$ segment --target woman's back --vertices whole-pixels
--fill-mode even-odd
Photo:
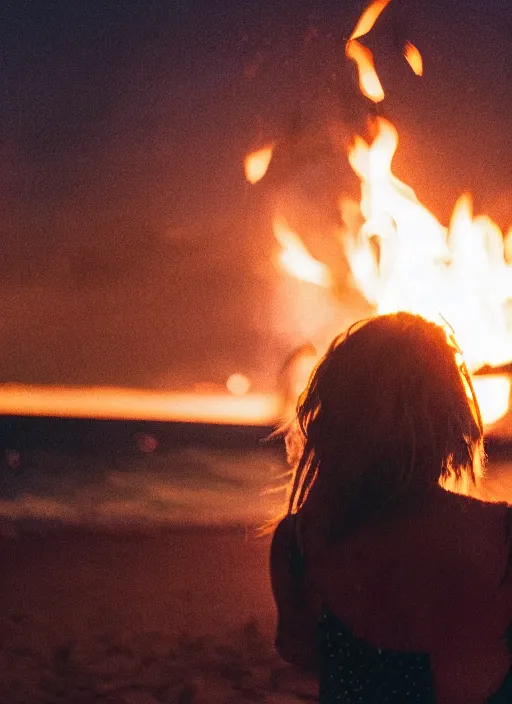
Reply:
[[[321,602],[358,639],[383,650],[429,654],[439,702],[481,702],[500,685],[510,666],[510,657],[503,635],[512,618],[510,585],[507,579],[509,508],[500,504],[490,504],[459,496],[439,489],[432,492],[431,497],[416,512],[373,521],[357,531],[354,535],[319,553],[313,520],[305,512],[301,517],[301,537],[309,579]]]
[[[320,646],[321,659],[344,663],[342,651],[353,657],[360,645],[372,663],[365,687],[384,678],[397,678],[404,684],[408,674],[392,654],[413,654],[427,660],[437,700],[446,704],[482,704],[509,679],[510,657],[504,635],[512,619],[512,582],[508,573],[510,508],[450,493],[441,487],[454,486],[469,493],[484,476],[483,425],[471,379],[453,335],[446,328],[402,311],[361,322],[334,341],[314,371],[298,404],[295,422],[287,433],[288,456],[293,466],[286,519],[277,529],[272,552],[273,586],[279,613],[277,647],[293,662],[307,661],[323,613],[332,628],[321,628],[319,634],[336,633],[336,623],[348,644],[338,651]],[[303,570],[290,570],[290,549],[278,547],[292,544],[295,531],[297,550],[302,556]],[[379,702],[382,693],[365,691],[364,701]],[[353,699],[360,690],[360,682],[349,691]],[[344,699],[341,685],[335,697]]]

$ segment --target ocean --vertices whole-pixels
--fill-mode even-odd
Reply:
[[[269,437],[272,431],[271,427],[227,426],[212,424],[12,417],[3,419],[1,427],[2,452],[0,468],[0,525],[10,525],[11,521],[84,524],[99,524],[104,526],[159,525],[260,525],[279,514],[284,505],[287,468],[282,440]],[[512,501],[512,445],[493,443],[488,449],[489,456],[487,489],[491,499]]]
[[[41,521],[111,525],[153,524],[190,525],[222,524],[259,525],[272,518],[282,509],[285,493],[282,487],[287,469],[282,442],[268,438],[273,428],[176,423],[12,417],[3,420],[2,429],[3,450],[0,474],[0,520]]]

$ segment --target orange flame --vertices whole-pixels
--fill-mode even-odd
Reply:
[[[505,236],[504,241],[504,253],[505,259],[508,264],[512,264],[512,225]]]
[[[481,412],[483,420],[486,425],[492,425],[502,418],[508,412],[511,390],[511,381],[507,374],[497,374],[487,375],[474,376],[472,382]]]
[[[423,62],[421,54],[415,45],[408,41],[404,45],[404,56],[414,73],[418,76],[423,76]]]
[[[267,146],[248,155],[245,160],[245,178],[252,184],[254,184],[261,180],[265,175],[268,169],[273,153],[273,146]]]
[[[349,162],[361,180],[361,210],[366,222],[361,230],[347,246],[347,254],[356,283],[366,297],[381,313],[407,309],[439,322],[441,316],[453,326],[469,367],[475,370],[486,364],[497,366],[512,359],[512,320],[509,320],[506,302],[512,300],[512,266],[505,261],[503,236],[497,225],[487,216],[473,216],[471,196],[463,195],[457,203],[448,229],[444,228],[419,200],[413,190],[398,180],[392,173],[391,164],[398,142],[397,131],[390,122],[380,118],[376,121],[377,133],[371,145],[358,137],[349,153]],[[371,238],[378,238],[380,254],[377,262]]]
[[[347,197],[340,197],[339,206],[347,235],[342,240],[354,283],[377,313],[391,313],[401,310],[413,312],[440,323],[448,322],[454,330],[469,369],[474,372],[487,365],[498,367],[512,360],[512,227],[504,238],[499,228],[488,216],[474,216],[471,195],[465,194],[457,201],[448,229],[419,201],[413,189],[395,177],[392,171],[392,161],[398,145],[398,134],[391,122],[377,117],[371,144],[356,136],[347,156],[350,164],[361,181],[360,206]],[[279,263],[282,270],[299,279],[327,288],[334,288],[334,277],[327,266],[313,258],[299,236],[278,217],[274,223],[274,234],[280,244]],[[369,32],[390,0],[376,0],[362,14],[345,48],[346,56],[357,64],[360,90],[376,104],[384,99],[384,92],[375,69],[372,52],[356,40]],[[504,374],[491,377],[481,375],[474,383],[485,424],[494,424],[508,412],[511,392],[511,380]],[[405,42],[404,56],[416,75],[423,75],[423,61],[419,50],[410,42]]]
[[[361,15],[350,37],[349,41],[357,39],[363,36],[369,32],[384,9],[389,4],[390,0],[375,0]]]
[[[298,235],[290,229],[285,221],[281,218],[276,218],[273,224],[274,234],[282,249],[279,253],[278,258],[278,262],[281,269],[298,279],[323,287],[328,288],[332,285],[332,277],[328,267],[312,257]]]
[[[347,57],[355,62],[358,68],[359,86],[362,93],[368,98],[376,103],[381,102],[385,97],[383,89],[375,69],[373,56],[370,50],[362,45],[356,40],[350,40],[346,45],[345,53]]]

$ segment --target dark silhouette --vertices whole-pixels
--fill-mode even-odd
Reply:
[[[506,504],[483,501],[484,460],[482,422],[470,379],[454,339],[445,329],[414,315],[399,312],[358,324],[334,342],[313,373],[306,393],[301,397],[294,425],[287,432],[288,454],[294,466],[287,513],[275,530],[271,552],[271,578],[278,614],[276,646],[283,659],[315,670],[319,679],[320,703],[438,702],[444,704],[476,704],[512,701],[511,659],[506,637],[512,618],[512,577],[510,569],[510,533],[512,510]]]
[[[297,400],[304,389],[308,379],[317,360],[318,354],[312,343],[306,343],[296,348],[289,354],[278,373],[277,386],[282,398],[282,404],[281,415],[285,421],[294,415]]]

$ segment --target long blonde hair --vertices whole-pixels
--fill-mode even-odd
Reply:
[[[475,483],[475,460],[483,466],[482,420],[472,385],[458,348],[444,328],[416,315],[398,313],[380,316],[353,326],[346,334],[335,339],[311,376],[308,387],[299,400],[295,422],[287,433],[286,442],[294,467],[289,493],[288,513],[296,513],[306,506],[322,518],[328,540],[334,541],[383,512],[401,510],[421,501],[433,486],[453,480]]]

